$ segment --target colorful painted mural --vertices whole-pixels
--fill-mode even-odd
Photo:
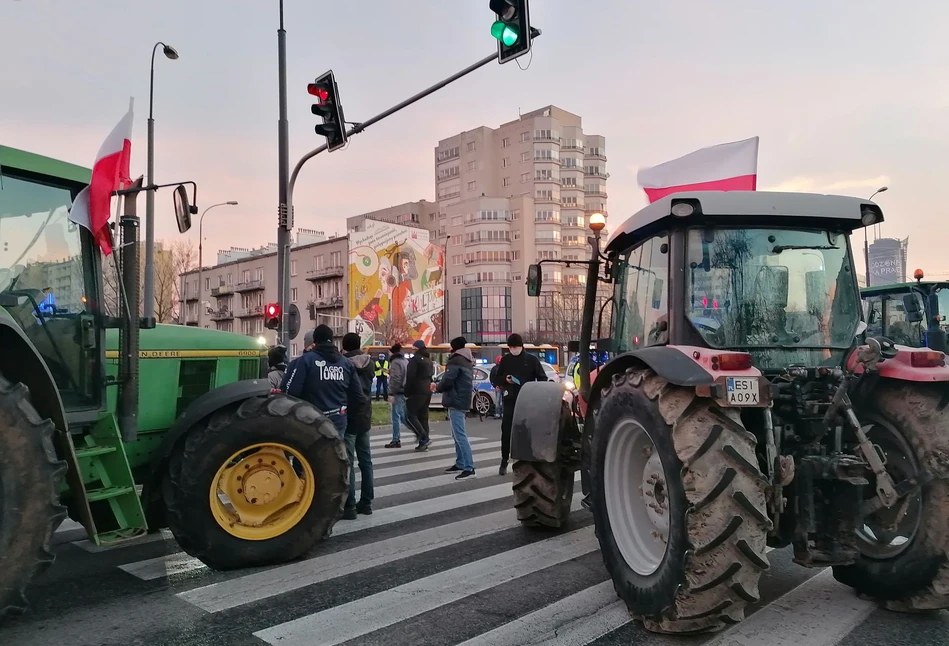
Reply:
[[[443,342],[442,326],[444,303],[444,248],[431,242],[428,230],[366,219],[363,231],[350,233],[349,302],[350,331],[358,332],[364,345],[390,344],[396,342],[407,344],[419,339],[429,345]]]

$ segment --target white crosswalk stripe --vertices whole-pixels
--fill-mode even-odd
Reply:
[[[454,473],[443,473],[455,458],[452,437],[433,435],[433,449],[415,453],[413,443],[402,449],[382,449],[391,436],[380,433],[372,436],[375,487],[374,514],[338,521],[328,542],[317,546],[305,559],[270,568],[215,573],[177,547],[167,530],[105,550],[83,540],[71,543],[89,558],[111,558],[116,574],[134,591],[145,585],[143,595],[159,596],[155,586],[164,586],[166,596],[177,605],[166,611],[170,617],[187,607],[191,617],[224,615],[229,631],[220,636],[221,622],[171,629],[173,636],[162,635],[163,642],[197,646],[217,639],[222,643],[254,640],[281,646],[385,643],[400,646],[418,643],[418,635],[438,634],[429,641],[464,646],[584,646],[602,639],[615,643],[675,644],[676,638],[648,634],[629,614],[602,565],[590,513],[582,509],[578,484],[572,502],[572,526],[558,532],[523,531],[512,505],[512,475],[497,476],[500,442],[491,437],[471,437],[476,468],[490,467],[475,478],[456,482]],[[877,607],[835,581],[830,570],[808,571],[790,565],[789,549],[770,554],[804,576],[767,598],[762,585],[762,601],[743,622],[723,632],[688,643],[705,646],[834,646],[862,627]],[[473,629],[461,617],[478,619]],[[949,622],[944,640],[936,643],[949,643]]]

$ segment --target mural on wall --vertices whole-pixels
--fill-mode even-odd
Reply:
[[[364,345],[386,345],[397,342],[407,345],[419,338],[429,345],[443,342],[442,326],[444,301],[444,249],[431,241],[428,230],[366,219],[364,231],[350,232],[349,305],[350,330],[359,334]]]

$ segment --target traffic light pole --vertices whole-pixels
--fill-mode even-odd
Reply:
[[[280,160],[281,216],[278,231],[278,291],[282,322],[278,339],[286,345],[287,309],[289,298],[289,232],[292,227],[293,211],[292,199],[294,187],[298,176],[305,163],[328,148],[325,144],[305,154],[295,165],[287,183],[284,183],[285,161],[289,159],[286,150],[286,83],[285,33],[283,29],[281,0],[281,27],[279,31],[281,80],[280,84],[281,96],[281,137]],[[363,122],[356,123],[346,134],[347,138],[363,132],[369,127],[434,93],[459,79],[492,62],[498,62],[498,53],[496,51],[471,65]],[[535,39],[542,34],[541,30],[531,27],[531,38]]]
[[[284,28],[284,19],[283,0],[279,0],[278,59],[278,82],[279,104],[278,129],[278,187],[279,197],[277,243],[278,248],[277,259],[277,290],[281,322],[277,334],[277,344],[288,347],[288,321],[287,316],[289,297],[289,271],[290,233],[293,226],[292,210],[289,204],[289,145],[287,103],[287,71],[286,32]]]

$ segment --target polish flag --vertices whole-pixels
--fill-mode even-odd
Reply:
[[[131,184],[129,167],[133,118],[133,104],[130,99],[129,110],[109,134],[99,149],[92,171],[90,184],[79,193],[73,203],[69,216],[70,220],[86,228],[92,232],[102,252],[107,255],[112,253],[112,237],[108,224],[111,217],[111,198],[113,192]]]
[[[640,169],[637,176],[638,183],[646,193],[650,204],[669,194],[690,191],[756,191],[758,146],[760,141],[757,136],[749,139],[707,147],[653,167]]]

